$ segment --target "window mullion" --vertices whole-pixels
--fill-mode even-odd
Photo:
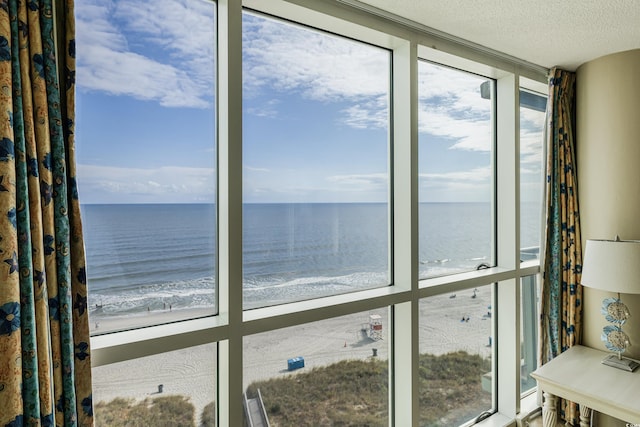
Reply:
[[[242,330],[242,127],[242,5],[240,0],[220,0],[218,4],[218,124],[218,237],[218,256],[219,315],[228,319],[229,339],[219,342],[218,351],[218,383],[219,425],[242,425],[242,375],[243,371],[242,360],[243,341]]]
[[[496,164],[497,184],[497,256],[498,266],[515,271],[515,277],[498,283],[496,300],[498,326],[497,335],[497,350],[499,362],[497,366],[497,407],[498,411],[512,418],[518,413],[520,401],[520,281],[518,276],[520,265],[519,254],[520,250],[519,203],[519,151],[518,147],[519,135],[519,81],[517,75],[510,74],[497,80],[497,149],[498,155]]]
[[[390,374],[392,416],[389,421],[395,425],[417,425],[419,417],[418,388],[418,240],[418,189],[417,82],[417,48],[415,43],[406,42],[394,50],[392,79],[393,95],[392,121],[393,125],[392,198],[393,285],[411,291],[412,297],[407,303],[397,304],[393,307],[393,333],[391,354],[392,358]]]

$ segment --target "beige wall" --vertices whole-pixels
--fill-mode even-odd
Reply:
[[[624,240],[640,240],[640,49],[604,56],[584,64],[577,69],[577,131],[576,135],[579,196],[583,248],[587,239],[611,239],[618,235]],[[600,312],[601,300],[609,294],[584,288],[584,326],[583,345],[605,350],[600,338],[602,328],[607,324]],[[640,295],[621,295],[633,315],[623,329],[630,335],[632,346],[628,351],[628,356],[640,359]],[[626,424],[610,419],[603,419],[601,425],[614,426]],[[637,287],[640,293],[640,276]]]

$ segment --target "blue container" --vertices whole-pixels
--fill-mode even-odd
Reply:
[[[302,357],[296,357],[287,360],[288,368],[289,371],[299,369],[304,367],[304,358]]]

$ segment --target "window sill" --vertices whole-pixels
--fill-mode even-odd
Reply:
[[[471,426],[472,427],[514,427],[527,426],[530,418],[535,418],[540,408],[537,399],[537,391],[534,390],[520,400],[520,412],[517,414],[515,419],[498,412],[483,420]]]
[[[302,301],[248,310],[243,311],[243,318],[245,334],[251,334],[263,332],[291,325],[322,320],[356,312],[361,312],[400,303],[409,300],[410,291],[394,286],[383,287]]]
[[[179,349],[191,346],[219,341],[227,334],[226,327],[228,322],[224,316],[211,316],[202,318],[181,321],[160,325],[104,334],[91,337],[91,347],[92,367],[95,367],[131,359]]]
[[[475,427],[515,427],[516,423],[514,419],[505,415],[501,413],[496,413],[491,416],[473,425]]]
[[[542,415],[541,414],[541,409],[540,405],[538,401],[538,390],[534,389],[531,393],[522,398],[520,402],[520,411],[516,418],[517,426],[528,426],[530,420]]]

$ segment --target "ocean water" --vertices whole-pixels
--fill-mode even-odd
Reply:
[[[153,204],[118,205],[84,205],[82,209],[86,248],[90,311],[94,317],[132,315],[170,307],[174,310],[215,306],[215,206],[203,204]],[[249,308],[380,286],[389,285],[389,213],[387,204],[328,204],[245,204],[243,216],[243,285],[244,307]],[[420,204],[420,276],[425,277],[472,269],[483,263],[491,263],[491,212],[488,204],[460,203]],[[522,239],[537,242],[537,234]]]

